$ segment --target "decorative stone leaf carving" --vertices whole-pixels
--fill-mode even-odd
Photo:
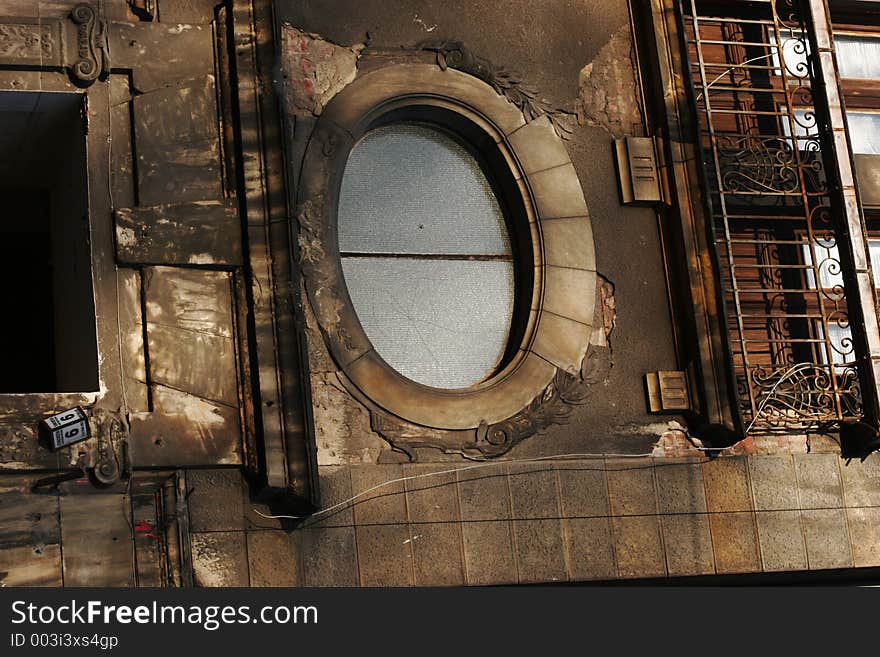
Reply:
[[[569,139],[572,133],[567,121],[573,116],[571,112],[551,105],[539,96],[537,90],[524,82],[520,75],[504,69],[494,67],[490,61],[473,53],[462,42],[443,40],[421,42],[418,47],[423,50],[435,52],[438,66],[444,70],[450,67],[471,74],[489,84],[499,94],[518,107],[525,117],[526,123],[546,115],[560,138]]]
[[[549,386],[521,411],[509,419],[491,425],[483,423],[473,431],[444,431],[413,425],[376,408],[360,395],[356,395],[371,411],[371,427],[392,444],[394,448],[411,455],[416,448],[434,447],[449,453],[460,453],[471,458],[495,458],[503,455],[520,442],[554,425],[567,423],[575,407],[587,403],[592,386],[605,379],[611,367],[611,353],[608,347],[591,345],[576,376],[559,369]],[[354,386],[346,385],[347,390],[354,391]]]

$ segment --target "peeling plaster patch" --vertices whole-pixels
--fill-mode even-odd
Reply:
[[[211,535],[194,534],[191,538],[194,578],[198,586],[205,587],[223,587],[234,586],[236,582],[234,574],[229,564],[229,557],[224,551],[222,545],[218,545]]]
[[[136,245],[137,239],[134,229],[125,227],[117,227],[116,233],[118,245],[126,247]]]
[[[604,333],[604,343],[610,346],[610,336],[616,325],[616,304],[614,284],[602,275],[597,273],[598,301],[602,319],[602,323],[601,328]]]
[[[222,427],[225,422],[224,418],[218,414],[214,404],[196,396],[163,387],[161,400],[162,410],[165,415],[183,417],[192,423],[204,428]]]
[[[590,339],[590,345],[601,352],[605,361],[602,366],[602,374],[600,379],[603,385],[610,385],[610,372],[613,365],[613,352],[610,338],[616,322],[616,302],[614,294],[614,285],[606,278],[597,272],[597,288],[594,315],[595,320]],[[597,321],[601,316],[602,322]]]
[[[314,419],[319,466],[331,465],[377,463],[380,453],[389,449],[387,443],[371,430],[369,412],[350,396],[338,383],[335,374],[312,375],[311,378]]]
[[[200,254],[193,254],[189,256],[188,261],[189,264],[199,264],[206,265],[214,263],[214,259],[212,254],[208,253],[202,253]]]
[[[334,44],[315,34],[304,32],[286,23],[282,27],[282,53],[281,64],[284,78],[282,97],[287,111],[297,116],[320,115],[328,101],[356,78],[357,71],[357,60],[365,44],[345,47]]]
[[[575,106],[579,124],[603,128],[616,138],[626,135],[637,135],[642,133],[642,116],[636,92],[636,82],[635,69],[632,58],[632,42],[628,24],[623,24],[598,53],[595,59],[581,70],[579,82],[579,97]]]
[[[432,25],[429,27],[426,22],[422,19],[416,14],[414,17],[413,22],[421,26],[426,32],[430,33],[437,29],[438,25],[436,24]]]

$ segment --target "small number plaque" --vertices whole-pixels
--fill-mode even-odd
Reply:
[[[50,433],[53,447],[56,449],[76,443],[89,437],[90,433],[88,419],[82,408],[77,407],[46,418],[43,422]]]

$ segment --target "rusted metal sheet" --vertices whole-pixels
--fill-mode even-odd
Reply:
[[[241,450],[240,409],[206,400],[202,398],[159,385],[153,385],[154,412],[131,415],[130,422],[131,429],[130,444],[132,460],[140,467],[147,468],[199,465],[240,465],[242,461]]]
[[[110,22],[108,26],[108,39],[113,58],[113,68],[131,69],[135,89],[143,93],[157,89],[176,80],[196,77],[213,71],[213,45],[210,25],[192,25],[177,23],[144,23]]]
[[[227,337],[232,337],[231,275],[225,272],[164,267],[150,267],[144,269],[145,298],[148,322]]]
[[[234,346],[231,338],[156,324],[148,323],[148,339],[151,358],[151,379],[153,383],[184,391],[199,397],[232,407],[238,407],[238,395]]]
[[[221,165],[215,85],[213,74],[135,97],[133,101],[139,201],[140,205],[147,206],[222,198]]]
[[[50,494],[32,494],[30,488],[36,477],[7,476],[0,477],[0,587],[21,586],[62,586],[61,551],[60,547],[61,537],[58,496]]]
[[[119,262],[137,264],[240,266],[241,262],[241,227],[236,206],[228,201],[203,201],[143,208],[120,208],[115,211],[117,258]]]
[[[242,444],[235,349],[231,274],[225,272],[167,267],[150,267],[143,270],[144,302],[148,347],[149,374],[152,396],[152,413],[134,413],[131,417],[132,460],[140,467],[174,467],[185,465],[241,464]]]
[[[156,267],[145,271],[145,304],[151,381],[232,407],[238,407],[238,397],[233,328],[231,275],[224,272]]]
[[[87,478],[60,484],[61,537],[63,545],[63,569],[65,586],[132,586],[134,582],[134,568],[130,519],[130,504],[128,494],[128,482],[120,481],[108,488],[98,489]]]
[[[146,366],[144,352],[144,329],[141,293],[141,272],[134,269],[120,268],[117,273],[117,282],[119,293],[119,316],[121,355],[124,375],[124,394],[127,407],[130,411],[143,412],[148,410],[148,392]]]

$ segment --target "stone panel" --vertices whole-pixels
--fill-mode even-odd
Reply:
[[[647,457],[643,459],[620,459],[607,461],[607,470],[606,474],[609,484],[611,511],[614,516],[657,514],[657,500],[655,490],[653,461]]]
[[[676,463],[659,460],[655,469],[655,476],[657,484],[659,509],[661,513],[672,514],[690,514],[705,513],[707,509],[705,493],[700,462],[686,463]]]
[[[561,520],[529,520],[515,519],[513,525],[519,582],[527,583],[566,581],[567,577],[567,570],[561,531]]]
[[[663,540],[666,552],[667,567],[669,576],[701,575],[714,574],[715,570],[712,542],[708,514],[682,514],[680,515],[667,515],[662,517]]]
[[[808,568],[815,569],[848,568],[852,566],[852,552],[846,520],[846,512],[842,509],[801,510],[801,521],[803,529],[807,556]]]
[[[658,516],[613,517],[614,544],[619,576],[625,578],[639,578],[662,577],[666,575],[666,566]]]
[[[759,559],[757,538],[754,514],[750,512],[733,512],[731,513],[714,513],[709,516],[716,570],[720,574],[759,572],[761,568]]]
[[[356,535],[360,585],[385,587],[394,586],[411,586],[414,582],[413,562],[411,542],[413,537],[407,524],[391,525],[356,525]]]
[[[712,512],[726,512],[749,511],[753,509],[749,483],[747,461],[744,457],[715,458],[702,464],[703,479],[705,484],[708,510]]]
[[[838,466],[839,456],[835,454],[799,454],[793,456],[797,475],[799,502],[799,509],[822,509],[841,508],[843,500],[840,474]]]
[[[880,508],[848,508],[846,511],[852,550],[854,566],[859,567],[880,566]]]
[[[247,550],[250,579],[250,586],[259,587],[296,587],[304,585],[299,541],[302,534],[298,532],[287,532],[275,530],[260,530],[247,532]]]
[[[790,455],[781,456],[752,456],[748,458],[750,479],[756,511],[765,511],[792,510],[798,508],[797,485],[793,461]]]
[[[243,502],[241,493],[242,479],[239,469],[187,470],[187,486],[190,492],[187,501],[190,519],[190,527],[193,532],[214,531],[234,531],[243,529]]]
[[[505,521],[477,521],[462,523],[462,533],[467,581],[468,585],[487,585],[517,583],[517,572],[510,523]]]
[[[355,586],[359,584],[355,529],[351,527],[312,527],[301,530],[300,545],[302,553],[304,585],[309,586]]]
[[[598,518],[582,518],[566,519],[562,521],[570,578],[573,581],[600,579],[613,579],[618,575],[614,556],[611,518],[600,517]]]
[[[412,523],[411,528],[411,541],[414,569],[414,585],[419,586],[463,586],[465,582],[463,563],[462,532],[459,522],[434,522],[432,523]]]
[[[798,511],[762,511],[756,513],[759,542],[764,571],[785,571],[805,569],[807,566],[804,540]]]

